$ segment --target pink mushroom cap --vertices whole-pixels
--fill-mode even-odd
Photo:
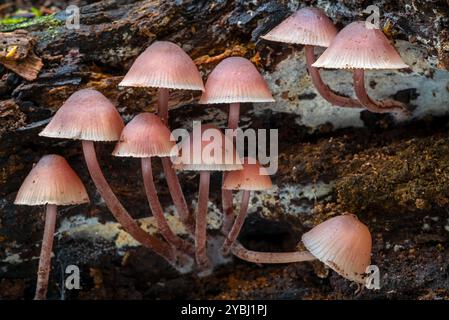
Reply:
[[[174,167],[179,170],[202,171],[230,171],[242,169],[241,160],[234,146],[233,141],[224,135],[218,127],[211,125],[201,125],[201,135],[196,135],[192,133],[180,143],[179,148],[180,151],[179,156],[173,158]]]
[[[267,190],[272,188],[272,183],[267,171],[266,168],[262,167],[257,160],[250,158],[244,158],[242,163],[243,167],[241,170],[232,171],[227,174],[223,185],[223,189],[232,190]]]
[[[328,47],[337,34],[337,30],[333,23],[325,13],[325,12],[317,8],[307,7],[301,9],[286,19],[261,38],[272,41],[294,44],[299,44],[317,46]]]
[[[366,272],[366,268],[370,265],[371,257],[372,240],[371,235],[367,227],[362,223],[358,219],[355,215],[348,215],[334,217],[318,225],[302,236],[303,243],[307,250],[319,260],[331,268],[345,278],[360,283],[364,283],[364,276]]]
[[[176,143],[169,129],[162,122],[158,116],[150,113],[141,113],[136,116],[127,124],[122,132],[119,140],[112,154],[115,156],[126,157],[136,157],[140,158],[153,157],[162,157],[173,156],[177,154],[177,150]]]
[[[82,89],[72,94],[64,103],[55,114],[50,122],[39,135],[47,137],[81,140],[100,141],[115,141],[119,139],[121,131],[124,127],[124,123],[114,105],[102,94],[96,90],[88,89]]]
[[[366,23],[360,21],[351,23],[340,31],[330,45],[312,66],[319,68],[344,69],[400,69],[409,67],[404,62],[395,48],[390,43],[388,39],[381,30],[374,28],[371,29],[366,27]]]
[[[63,157],[58,155],[46,155],[40,159],[38,163],[33,168],[23,182],[18,192],[14,203],[18,205],[26,205],[33,206],[50,204],[59,205],[71,205],[89,202],[89,198],[85,188],[80,179]]]
[[[223,60],[215,67],[208,77],[205,87],[205,89],[198,103],[202,104],[235,103],[258,102],[275,102],[265,80],[253,64],[247,59],[240,57],[231,57]]]
[[[165,41],[156,41],[143,52],[137,58],[119,85],[119,86],[138,87],[150,87],[174,89],[197,90],[204,91],[204,86],[203,81],[197,67],[189,56],[177,45],[173,43]]]

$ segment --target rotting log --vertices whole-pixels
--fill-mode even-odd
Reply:
[[[0,31],[9,32],[25,29],[34,42],[33,53],[42,60],[43,66],[34,81],[28,81],[5,69],[1,69],[0,90],[0,265],[0,280],[0,297],[18,292],[8,279],[29,291],[35,271],[32,258],[38,251],[34,245],[41,238],[43,223],[40,209],[16,208],[12,203],[18,187],[34,163],[45,153],[61,153],[67,158],[86,183],[94,204],[63,210],[64,217],[91,217],[103,223],[112,219],[96,193],[84,165],[79,144],[75,142],[38,138],[37,134],[65,99],[78,88],[96,87],[115,103],[123,116],[127,118],[141,111],[152,111],[156,96],[152,90],[118,89],[117,85],[137,55],[156,39],[174,41],[190,54],[205,76],[221,59],[231,55],[242,55],[252,60],[263,71],[269,74],[293,52],[294,48],[257,39],[294,10],[295,5],[288,1],[175,1],[104,0],[81,7],[81,23],[79,31],[65,28],[66,13],[62,11],[43,19],[8,27]],[[376,239],[400,243],[409,238],[423,254],[419,258],[422,263],[434,261],[435,271],[447,261],[447,252],[437,252],[435,246],[439,243],[445,246],[445,207],[448,196],[446,188],[447,175],[438,173],[447,171],[447,157],[440,153],[434,154],[447,139],[444,134],[446,118],[428,119],[409,126],[396,128],[389,117],[363,114],[366,129],[334,131],[325,124],[311,135],[309,128],[298,124],[294,116],[274,105],[273,110],[256,113],[252,106],[242,106],[243,124],[258,128],[280,128],[280,171],[274,179],[278,186],[286,185],[299,187],[319,181],[335,182],[335,188],[328,198],[312,199],[315,215],[296,216],[286,211],[280,200],[261,200],[264,207],[257,208],[266,218],[280,221],[267,224],[253,217],[242,237],[256,249],[292,249],[299,238],[299,234],[328,216],[346,210],[363,212],[365,221],[376,233]],[[407,1],[384,1],[382,23],[389,19],[394,23],[392,38],[413,43],[424,50],[429,61],[435,60],[441,70],[449,70],[449,4],[445,1],[414,1],[411,7]],[[178,276],[165,272],[166,265],[141,249],[130,249],[130,263],[118,256],[115,242],[81,239],[63,238],[56,246],[57,255],[55,264],[72,262],[81,265],[92,279],[98,279],[98,274],[105,271],[104,287],[110,287],[114,277],[125,278],[115,267],[121,261],[128,272],[139,273],[142,265],[154,271],[145,279],[152,282],[163,274],[173,279]],[[138,172],[139,164],[129,160],[113,159],[110,155],[112,145],[106,144],[100,147],[100,159],[113,187],[135,217],[145,217],[147,212],[142,183],[130,177],[129,172]],[[192,91],[172,92],[171,107],[178,109],[171,113],[173,126],[177,128],[193,118],[225,122],[225,108],[197,106]],[[306,1],[310,5],[327,6],[328,12],[340,28],[353,20],[363,18],[364,1]],[[432,275],[436,280],[423,289],[436,290],[448,284],[439,275],[427,269],[418,274],[402,269],[402,265],[392,264],[385,272],[402,272],[410,279]],[[327,292],[334,291],[351,298],[347,287],[337,282],[323,289],[306,286],[304,297],[317,291],[325,297]],[[373,260],[408,261],[398,252],[386,251],[381,245],[374,248]],[[408,235],[421,232],[422,220],[428,215],[439,217],[435,230],[429,231],[428,238]],[[409,297],[421,285],[406,281],[398,286],[397,297]],[[182,174],[181,180],[189,201],[195,198],[196,181]],[[118,297],[170,295],[169,290],[161,293],[151,287],[148,294],[135,289],[127,295],[117,292]],[[189,280],[179,296],[194,298],[192,289],[206,284]],[[412,174],[404,174],[404,158],[412,158],[415,153],[421,153],[420,161],[414,160],[408,168]],[[164,206],[171,202],[164,183],[157,180]],[[117,297],[93,287],[86,297]],[[392,283],[382,293],[366,293],[367,297],[386,297]],[[212,189],[211,200],[219,207],[219,190]],[[427,167],[418,165],[427,154],[432,160]],[[405,214],[408,220],[405,224],[401,216],[389,216],[392,212]],[[390,234],[383,229],[398,230],[403,226],[403,233]],[[259,245],[255,240],[258,234],[265,239]],[[305,267],[298,267],[304,274],[313,272]],[[433,175],[422,179],[416,178],[431,171]],[[283,239],[282,243],[269,241],[270,237]],[[228,293],[241,297],[255,297],[239,295],[229,288]],[[53,297],[57,297],[57,288],[53,286]],[[416,220],[411,219],[410,212],[416,213]],[[286,93],[284,100],[294,99]],[[285,221],[290,221],[292,226],[285,227]],[[444,188],[436,194],[433,188]],[[55,272],[53,284],[59,281]],[[301,99],[314,99],[304,94]],[[420,197],[412,194],[423,191]]]

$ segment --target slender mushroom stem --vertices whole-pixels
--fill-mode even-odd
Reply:
[[[223,216],[223,220],[222,231],[224,234],[228,234],[233,224],[234,219],[233,206],[233,201],[232,190],[227,190],[222,188],[222,196]],[[235,130],[238,128],[239,119],[240,113],[240,103],[231,103],[229,109],[228,124],[228,128]],[[223,186],[227,172],[223,172],[222,179],[222,186]]]
[[[149,248],[175,266],[179,264],[179,256],[177,256],[176,250],[165,242],[160,240],[146,232],[141,228],[122,205],[111,189],[102,172],[97,159],[93,141],[82,141],[83,151],[88,170],[93,181],[97,189],[104,200],[107,206],[117,221],[121,224],[125,231],[129,233],[133,238],[143,245]]]
[[[234,255],[243,260],[250,262],[264,264],[278,264],[300,262],[317,260],[312,254],[307,251],[295,252],[258,252],[249,250],[245,248],[240,244],[236,242],[233,246],[231,250]]]
[[[238,128],[240,112],[240,103],[231,103],[229,109],[228,124],[228,128],[233,129],[235,129],[234,130]]]
[[[180,184],[178,177],[175,170],[169,157],[162,157],[161,160],[162,160],[163,168],[171,197],[181,220],[188,232],[192,235],[195,233],[195,229],[194,218],[190,211],[188,207],[182,190]]]
[[[405,104],[395,100],[389,99],[381,101],[375,101],[367,94],[365,86],[364,71],[363,69],[354,69],[353,74],[353,79],[355,92],[358,99],[362,105],[366,107],[369,111],[378,113],[401,112],[405,114],[409,114],[409,110]]]
[[[207,223],[207,213],[209,196],[210,178],[210,171],[200,171],[200,178],[199,193],[197,215],[196,220],[195,241],[196,253],[196,257],[197,263],[201,269],[207,269],[211,265],[206,253]]]
[[[250,191],[246,190],[243,190],[240,211],[236,218],[232,227],[229,233],[226,238],[224,243],[222,247],[222,251],[225,255],[229,254],[230,249],[234,243],[237,238],[244,223],[245,219],[247,215],[247,211],[250,197]]]
[[[320,95],[326,100],[330,103],[335,106],[351,108],[361,108],[363,107],[361,103],[355,99],[352,99],[347,97],[341,96],[333,92],[323,81],[320,75],[318,68],[312,66],[316,59],[314,51],[314,46],[310,45],[305,45],[305,52],[307,68],[310,76],[315,87]]]
[[[173,167],[170,159],[163,157],[162,160],[163,168],[166,179],[171,197],[179,215],[182,222],[187,229],[189,234],[193,235],[195,230],[194,224],[193,217],[189,210],[182,190],[176,173]],[[161,119],[162,122],[168,126],[168,112],[169,90],[166,88],[159,88],[158,93],[158,115]]]
[[[156,188],[154,182],[152,170],[152,163],[151,158],[142,158],[141,160],[142,172],[144,184],[145,189],[150,208],[157,223],[158,228],[161,234],[166,240],[169,243],[180,250],[189,254],[189,255],[193,255],[195,251],[193,245],[181,238],[174,234],[169,225],[164,215],[164,213],[158,197]]]
[[[159,88],[158,93],[158,114],[164,124],[168,124],[168,108],[169,94],[169,90],[166,88]]]
[[[57,205],[48,204],[46,207],[46,214],[44,232],[39,262],[37,277],[37,282],[34,300],[42,300],[46,299],[48,286],[49,275],[51,267],[51,258],[53,243],[56,220],[57,210]]]

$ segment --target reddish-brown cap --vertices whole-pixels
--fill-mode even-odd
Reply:
[[[174,167],[180,170],[203,171],[229,171],[242,169],[241,161],[237,151],[234,147],[233,141],[224,135],[218,127],[211,125],[202,125],[201,130],[195,131],[182,141],[179,148],[180,152],[178,157],[173,158]]]
[[[337,30],[332,22],[323,11],[317,8],[306,7],[301,9],[286,19],[268,33],[260,38],[272,41],[295,44],[311,45],[314,46],[328,47],[337,34]]]
[[[358,68],[359,69],[395,69],[408,68],[396,50],[390,43],[388,39],[381,30],[374,28],[367,28],[366,23],[359,21],[350,24],[340,31],[331,44],[317,60],[313,65],[314,67],[323,68],[350,69]]]
[[[83,89],[74,93],[69,97],[55,114],[50,122],[39,135],[46,137],[96,141],[117,141],[124,126],[124,123],[114,105],[101,93],[95,90],[89,89]]]
[[[223,189],[232,190],[267,190],[272,188],[272,183],[270,178],[266,169],[260,165],[258,161],[252,158],[243,158],[243,166],[242,170],[232,171],[227,174],[223,185]]]
[[[198,90],[204,91],[204,85],[198,69],[190,57],[177,45],[173,43],[164,41],[156,41],[151,45],[142,53],[137,58],[119,85],[119,86],[142,87],[151,87],[175,89]]]
[[[25,179],[19,190],[14,203],[18,205],[28,205],[32,206],[49,204],[60,205],[70,205],[90,202],[83,183],[64,158],[58,155],[46,155],[40,159]]]
[[[370,232],[367,227],[359,221],[357,217],[353,215],[342,215],[330,219],[320,224],[302,236],[302,240],[307,250],[319,260],[334,270],[345,278],[355,282],[364,283],[364,276],[366,272],[366,268],[370,265],[372,241]]]
[[[223,60],[215,67],[208,77],[205,88],[206,88],[198,103],[203,104],[230,103],[261,102],[275,102],[266,82],[253,64],[247,59],[240,57],[231,57]]]
[[[176,143],[169,130],[162,122],[158,116],[150,113],[141,113],[136,116],[126,125],[116,146],[112,154],[115,156],[128,157],[136,157],[140,158],[149,157],[164,157],[177,155]]]

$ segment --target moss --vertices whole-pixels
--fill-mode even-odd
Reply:
[[[65,22],[56,18],[54,14],[44,16],[37,16],[31,19],[19,18],[7,18],[0,21],[0,32],[8,32],[13,31],[19,29],[25,29],[38,26],[40,28],[47,28],[49,29],[60,26]]]

